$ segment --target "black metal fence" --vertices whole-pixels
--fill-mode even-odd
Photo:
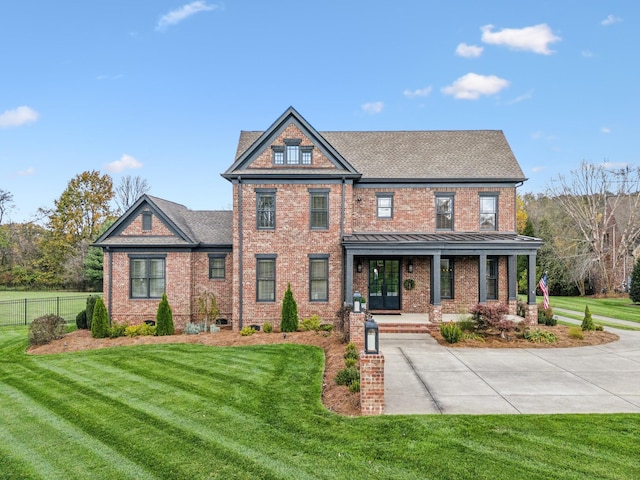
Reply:
[[[0,326],[10,326],[27,325],[35,319],[48,314],[53,314],[63,318],[68,323],[75,322],[76,315],[86,308],[86,301],[89,295],[79,295],[77,296],[56,297],[33,299],[20,299],[16,300],[0,301]],[[98,296],[102,294],[92,294]]]

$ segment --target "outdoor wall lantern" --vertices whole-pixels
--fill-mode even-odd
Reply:
[[[365,354],[379,354],[379,332],[378,325],[372,316],[370,316],[365,323]]]
[[[358,260],[357,267],[357,272],[360,273],[361,273],[363,268],[362,261],[360,260]]]
[[[362,296],[359,292],[355,291],[353,295],[353,312],[356,313],[361,313],[361,300]]]
[[[413,273],[414,267],[412,258],[408,260],[407,269],[408,273]]]

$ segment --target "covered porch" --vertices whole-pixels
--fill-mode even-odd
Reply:
[[[511,316],[517,313],[517,255],[524,255],[528,258],[527,289],[527,320],[537,317],[536,296],[536,253],[542,244],[540,239],[513,234],[496,232],[482,233],[447,233],[415,234],[359,233],[343,237],[345,261],[345,302],[353,306],[354,293],[366,299],[367,309],[382,320],[392,322],[392,317],[402,314],[404,323],[438,324],[455,318],[477,303],[498,302],[509,306]]]

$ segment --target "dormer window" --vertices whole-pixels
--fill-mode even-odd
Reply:
[[[312,146],[301,146],[301,139],[284,139],[285,146],[272,146],[273,158],[273,165],[312,165]]]

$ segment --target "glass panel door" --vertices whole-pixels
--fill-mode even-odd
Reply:
[[[400,260],[378,259],[372,259],[369,263],[369,299],[368,308],[371,310],[400,310]]]

